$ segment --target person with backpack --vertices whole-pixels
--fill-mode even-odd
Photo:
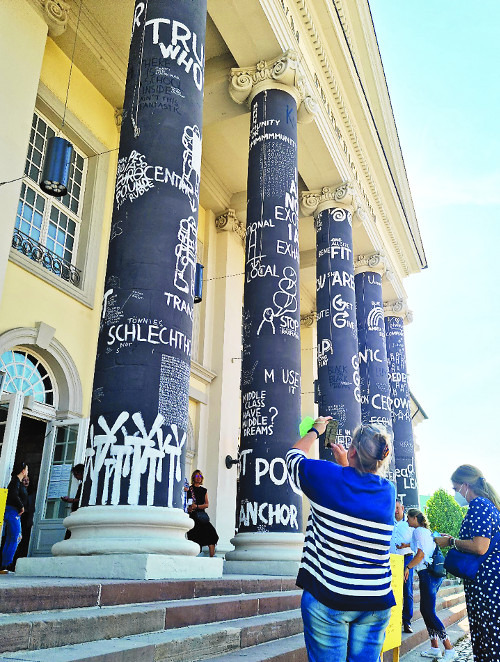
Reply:
[[[405,570],[405,581],[408,580],[410,568],[415,568],[419,577],[420,599],[420,611],[430,638],[431,648],[421,653],[422,657],[437,658],[442,658],[446,660],[455,660],[457,655],[446,632],[444,625],[436,614],[436,597],[445,573],[442,569],[442,561],[434,558],[434,552],[439,550],[434,540],[426,519],[422,512],[417,509],[413,508],[407,511],[407,520],[410,527],[414,529],[412,537],[411,547],[415,555],[408,565]],[[445,649],[442,655],[439,645],[440,639]],[[435,569],[435,565],[441,567]]]

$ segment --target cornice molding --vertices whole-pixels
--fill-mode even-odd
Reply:
[[[413,312],[408,308],[407,301],[404,299],[391,300],[393,301],[384,302],[384,313],[385,317],[399,317],[403,319],[405,324],[413,322]]]
[[[356,209],[357,201],[356,194],[351,182],[347,182],[335,187],[326,186],[317,191],[305,191],[300,194],[300,205],[301,211],[304,216],[317,216],[326,209],[333,208],[342,208],[352,212]]]
[[[294,50],[288,50],[272,60],[262,60],[254,66],[239,68],[231,68],[229,82],[229,94],[236,103],[250,105],[254,97],[260,92],[267,89],[285,89],[295,98],[297,105],[297,120],[302,123],[309,123],[317,112],[317,105],[308,87],[299,62],[299,55]]]
[[[191,362],[191,374],[207,385],[209,385],[217,376],[217,374],[201,364],[193,360]]]
[[[315,323],[317,319],[317,313],[316,311],[312,311],[309,313],[300,315],[300,326],[303,327],[308,328],[312,327]]]
[[[51,38],[57,37],[64,33],[68,25],[70,10],[70,4],[64,0],[29,0],[31,5],[35,8],[45,21],[48,27],[48,33]]]
[[[341,92],[339,85],[308,6],[307,0],[295,0],[300,15],[303,23],[305,33],[309,36],[320,64],[317,70],[323,72],[345,128],[353,151],[356,156],[362,172],[385,229],[397,255],[404,275],[409,275],[410,268],[392,228],[374,179],[371,173],[367,158],[362,148]],[[318,97],[322,100],[323,106],[331,123],[335,134],[345,153],[348,154],[349,148],[343,137],[337,121],[334,116],[317,74],[314,74]],[[350,167],[360,188],[364,200],[372,215],[375,215],[368,195],[358,174],[354,163],[348,158]]]
[[[233,232],[245,243],[246,231],[246,225],[240,220],[237,217],[234,209],[227,209],[224,213],[216,217],[215,224],[218,232],[229,231]]]

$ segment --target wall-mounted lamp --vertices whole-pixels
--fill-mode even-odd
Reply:
[[[198,262],[196,265],[195,277],[194,298],[194,303],[199,303],[202,301],[203,287],[203,274],[204,266]]]

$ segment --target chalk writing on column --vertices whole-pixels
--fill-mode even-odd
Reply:
[[[96,434],[93,425],[90,431],[90,445],[86,451],[86,460],[84,474],[84,482],[90,476],[91,486],[88,505],[97,505],[98,478],[103,475],[103,488],[100,504],[118,505],[121,501],[121,478],[129,478],[126,503],[133,506],[142,503],[154,505],[156,483],[162,480],[164,458],[169,457],[169,478],[167,500],[167,507],[173,507],[173,497],[174,483],[181,481],[181,459],[182,449],[186,442],[186,433],[180,430],[176,424],[167,428],[167,435],[163,429],[164,419],[162,415],[157,416],[148,433],[141,414],[137,412],[131,415],[124,410],[110,427],[103,415],[99,417],[98,423],[104,434]],[[145,499],[141,499],[141,477],[147,475]],[[135,426],[130,434],[128,430],[130,418]]]
[[[166,425],[181,424],[181,422],[188,419],[188,392],[185,385],[189,383],[190,367],[188,362],[167,354],[162,354],[160,370],[160,378],[158,411],[164,418]]]

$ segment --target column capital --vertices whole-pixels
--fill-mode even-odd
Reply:
[[[246,230],[245,223],[238,219],[234,209],[228,209],[224,212],[215,218],[215,224],[218,232],[227,231],[233,231],[244,243],[246,235]]]
[[[333,208],[342,208],[352,212],[356,207],[357,201],[354,188],[351,182],[346,182],[336,187],[330,187],[326,186],[317,191],[306,191],[301,193],[301,197],[300,204],[303,215],[315,217],[326,209]]]
[[[306,314],[302,314],[300,317],[300,323],[301,327],[309,328],[313,326],[317,319],[317,312],[315,311],[310,311],[312,312]]]
[[[31,5],[34,7],[43,18],[47,24],[48,28],[48,33],[50,37],[57,37],[64,33],[67,27],[69,17],[70,7],[69,3],[64,0],[30,0]]]
[[[354,262],[355,274],[366,272],[374,272],[379,273],[382,277],[386,276],[390,281],[393,274],[389,267],[388,260],[383,252],[375,252],[355,257]]]
[[[239,104],[248,103],[249,106],[253,99],[259,92],[269,89],[279,89],[287,91],[295,98],[297,105],[297,120],[302,123],[309,123],[317,112],[317,104],[308,87],[300,66],[298,54],[292,50],[288,50],[271,61],[262,60],[254,66],[239,68],[232,68],[230,72],[229,92],[232,99]]]
[[[392,300],[384,303],[384,313],[385,317],[400,317],[406,323],[411,323],[413,320],[413,312],[408,308],[407,301],[403,299],[398,299],[396,300]]]

